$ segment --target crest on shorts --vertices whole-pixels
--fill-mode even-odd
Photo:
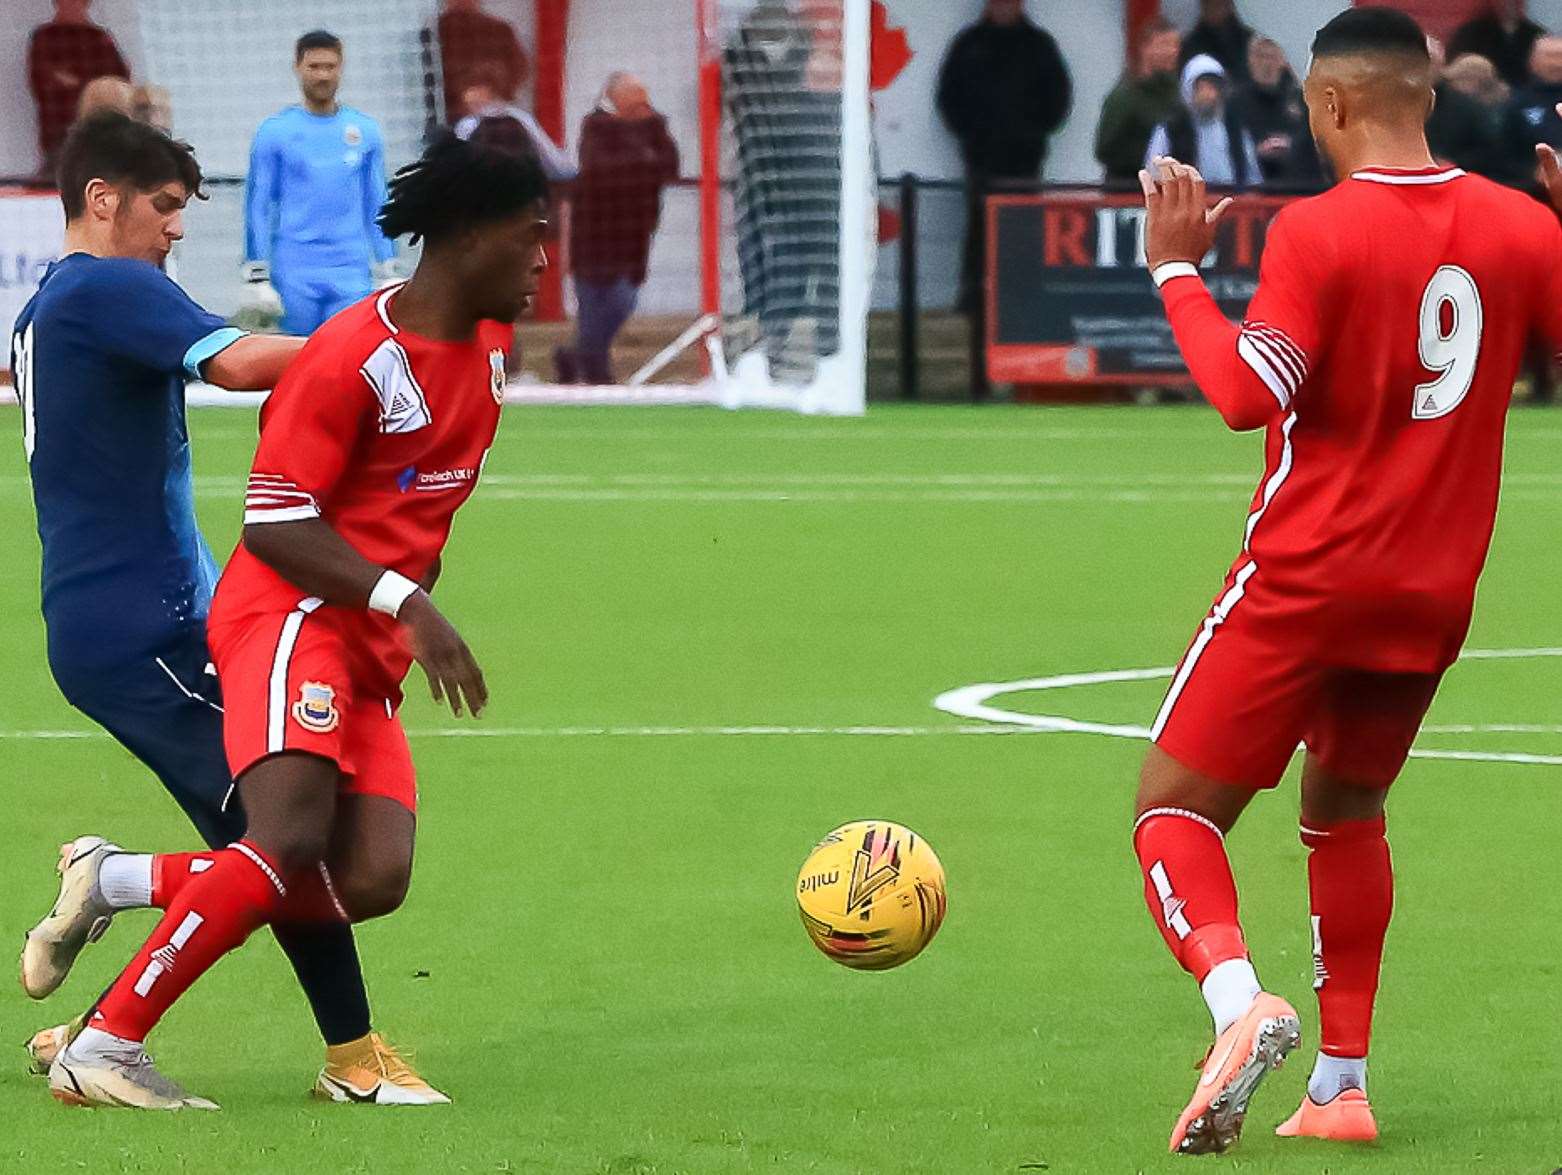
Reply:
[[[329,733],[337,728],[340,716],[335,701],[335,689],[329,685],[317,682],[305,682],[301,687],[299,700],[292,706],[292,714],[296,721],[307,730],[316,733]]]
[[[496,403],[503,405],[507,381],[504,352],[500,349],[496,348],[490,351],[489,358],[491,373],[491,391]]]
[[[364,140],[363,132],[359,126],[350,123],[345,126],[343,134],[344,143],[351,148],[361,146]]]

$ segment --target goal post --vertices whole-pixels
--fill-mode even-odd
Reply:
[[[634,167],[614,165],[557,184],[559,234],[549,258],[562,280],[518,332],[520,354],[507,395],[519,403],[697,403],[829,414],[860,414],[866,405],[867,321],[877,243],[876,175],[870,122],[871,0],[485,0],[481,8],[515,47],[504,86],[495,81],[480,40],[458,72],[443,37],[443,0],[123,0],[140,36],[139,70],[165,94],[172,132],[192,143],[208,177],[207,200],[192,202],[174,262],[178,279],[196,299],[224,316],[244,315],[253,298],[242,277],[252,142],[262,121],[300,100],[293,46],[300,34],[320,28],[339,36],[345,48],[340,100],[376,121],[387,173],[415,159],[433,128],[456,121],[449,101],[507,106],[531,126],[511,141],[563,140],[547,149],[565,170],[580,164],[583,127],[611,110],[606,87],[626,73],[642,78],[680,164],[646,190],[626,181],[623,221],[642,237],[628,292],[612,291],[620,310],[635,305],[609,363],[592,364],[592,379],[554,361],[601,327],[601,298],[582,298],[582,284],[604,285],[582,269],[587,189],[596,182],[596,222],[616,232],[617,181]],[[340,145],[351,166],[363,151],[350,137]],[[399,248],[408,266],[417,251]]]
[[[594,35],[599,14],[609,12],[626,42],[614,58],[620,68],[644,76],[654,98],[671,100],[686,147],[683,170],[696,176],[690,189],[669,192],[636,334],[654,341],[621,364],[622,384],[582,386],[536,382],[517,389],[516,398],[534,402],[708,403],[835,414],[861,413],[866,405],[867,316],[877,244],[876,195],[870,124],[871,0],[683,0],[694,32],[691,55],[666,53],[667,35],[655,32],[678,8],[651,0],[571,0],[566,75],[574,93],[601,52]],[[681,244],[685,255],[671,262],[687,278],[680,305],[657,270]],[[649,45],[637,61],[636,40]]]

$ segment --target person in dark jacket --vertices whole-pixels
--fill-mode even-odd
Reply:
[[[633,312],[646,278],[651,243],[660,220],[663,188],[678,178],[679,153],[663,115],[656,111],[641,80],[625,72],[611,75],[598,105],[584,120],[579,141],[579,172],[574,191],[570,224],[570,254],[578,305],[575,345],[554,353],[560,383],[612,384],[611,344]]]
[[[941,117],[959,143],[966,171],[970,204],[959,304],[962,310],[973,310],[981,286],[984,195],[996,182],[1038,180],[1046,159],[1050,138],[1064,122],[1072,106],[1072,80],[1054,38],[1026,16],[1024,0],[987,0],[982,18],[956,35],[941,66],[936,99]]]
[[[1136,187],[1151,134],[1157,126],[1174,116],[1180,105],[1178,73],[1181,35],[1173,25],[1161,19],[1148,23],[1141,32],[1138,57],[1132,72],[1124,76],[1106,98],[1098,125],[1095,144],[1095,157],[1104,166],[1106,184],[1111,187]]]
[[[1234,0],[1200,0],[1200,18],[1184,39],[1180,61],[1183,66],[1200,54],[1212,57],[1222,65],[1230,82],[1239,86],[1249,80],[1248,52],[1254,31],[1242,22],[1237,12]]]
[[[1529,81],[1529,61],[1535,43],[1547,30],[1525,17],[1523,0],[1490,0],[1488,11],[1457,29],[1447,47],[1450,60],[1473,53],[1492,61],[1502,79],[1511,86],[1521,87]]]
[[[1212,187],[1242,190],[1259,186],[1263,178],[1252,136],[1228,100],[1228,84],[1223,69],[1213,57],[1201,55],[1190,60],[1183,69],[1181,87],[1183,105],[1174,117],[1153,131],[1143,166],[1154,171],[1153,160],[1167,155],[1197,168]]]
[[[1436,102],[1426,127],[1429,146],[1435,159],[1452,164],[1474,173],[1500,179],[1505,176],[1505,167],[1498,146],[1506,97],[1493,109],[1476,99],[1455,81],[1453,68],[1446,63],[1443,46],[1435,37],[1428,37],[1428,45],[1437,79],[1435,87]],[[1482,65],[1496,87],[1505,88],[1489,61],[1469,54],[1460,59],[1462,77],[1478,74]]]
[[[1543,143],[1562,148],[1562,117],[1558,116],[1556,106],[1562,99],[1562,36],[1547,35],[1535,41],[1530,60],[1531,79],[1528,84],[1515,89],[1505,113],[1502,145],[1507,165],[1507,182],[1539,194],[1534,144]]]
[[[1544,35],[1534,42],[1529,64],[1530,82],[1513,93],[1505,115],[1503,147],[1508,161],[1509,182],[1543,199],[1545,194],[1538,174],[1534,145],[1541,142],[1555,148],[1562,147],[1562,117],[1558,116],[1557,106],[1562,100],[1562,35]],[[1549,404],[1555,397],[1554,372],[1549,347],[1535,346],[1526,365],[1532,380],[1532,401]]]
[[[1280,191],[1297,192],[1321,190],[1324,172],[1308,125],[1308,114],[1299,85],[1280,45],[1267,37],[1255,36],[1250,43],[1248,57],[1250,81],[1238,87],[1231,102],[1238,121],[1253,137],[1265,187]]]

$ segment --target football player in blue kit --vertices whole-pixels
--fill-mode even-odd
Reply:
[[[246,235],[244,276],[256,289],[256,303],[280,296],[283,332],[307,336],[328,318],[367,295],[375,283],[394,277],[395,246],[379,229],[376,218],[388,192],[380,127],[369,116],[337,102],[343,68],[343,42],[328,31],[313,31],[300,36],[295,48],[295,68],[303,100],[264,120],[253,139],[245,197]]]
[[[190,147],[118,113],[102,113],[77,125],[63,148],[58,176],[67,222],[64,249],[17,320],[10,348],[42,549],[42,602],[49,666],[66,700],[101,726],[156,774],[212,848],[241,838],[247,825],[232,790],[223,744],[221,701],[206,645],[205,622],[218,570],[196,524],[184,384],[194,378],[230,390],[271,388],[303,345],[303,338],[246,335],[198,306],[161,269],[182,232],[182,210],[201,189],[202,175]],[[276,926],[276,935],[310,1001],[328,1052],[315,1092],[335,1099],[404,1104],[442,1101],[371,1028],[367,994],[349,925]],[[61,893],[53,911],[28,934],[21,961],[23,987],[36,999],[54,992],[82,947],[101,935],[119,909],[156,905],[159,886],[149,855],[128,853],[94,836],[61,847]],[[27,1046],[42,1071],[81,1026],[80,1020],[39,1033]]]

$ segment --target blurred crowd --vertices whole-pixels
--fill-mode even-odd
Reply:
[[[536,156],[567,202],[567,251],[578,303],[577,336],[556,352],[556,376],[562,381],[609,382],[611,345],[636,306],[661,213],[663,193],[681,174],[678,147],[643,80],[625,71],[608,76],[567,152],[529,108],[531,61],[516,29],[475,0],[441,0],[437,18],[423,34],[429,126]],[[728,110],[739,162],[734,199],[745,300],[767,338],[795,332],[798,318],[827,320],[836,265],[838,140],[821,129],[839,125],[839,46],[818,34],[840,7],[825,0],[759,0],[723,54]],[[1279,43],[1247,23],[1237,0],[1201,0],[1197,20],[1186,30],[1159,19],[1140,28],[1125,71],[1096,116],[1095,151],[1109,186],[1133,189],[1147,158],[1166,153],[1195,164],[1214,186],[1285,193],[1320,191],[1329,180],[1311,139],[1297,71]],[[393,251],[373,225],[385,179],[376,121],[336,101],[348,47],[322,29],[299,41],[293,65],[302,98],[257,130],[249,182],[246,278],[286,304],[288,326],[307,331],[325,312],[395,277]],[[948,45],[938,78],[936,107],[961,150],[972,206],[959,304],[970,310],[982,286],[983,225],[975,210],[986,192],[1039,183],[1051,139],[1075,111],[1067,49],[1028,15],[1025,0],[985,0],[982,15]],[[1428,139],[1437,158],[1515,186],[1533,186],[1535,142],[1562,147],[1562,40],[1525,17],[1523,0],[1489,0],[1486,11],[1431,48],[1439,77]],[[112,108],[167,128],[171,122],[167,91],[134,79],[112,36],[90,19],[91,0],[54,0],[54,17],[31,33],[27,72],[37,111],[40,174],[45,177],[73,121],[97,109]],[[329,250],[309,208],[330,209]],[[290,167],[283,153],[315,152],[311,167]]]
[[[446,131],[505,150],[535,155],[569,206],[569,252],[578,308],[576,336],[555,353],[556,375],[564,382],[611,383],[610,347],[635,308],[660,218],[662,191],[679,176],[679,149],[642,80],[627,71],[612,72],[580,128],[573,157],[556,143],[525,104],[531,62],[513,25],[483,10],[482,0],[442,0],[435,24],[423,33],[430,134]],[[341,39],[323,28],[298,38],[292,60],[300,101],[267,118],[254,133],[245,193],[246,241],[242,272],[247,287],[246,308],[294,333],[308,334],[333,312],[401,276],[393,248],[374,222],[387,189],[381,133],[375,119],[338,101],[348,50]],[[168,92],[159,86],[136,82],[111,34],[91,19],[91,0],[54,0],[54,17],[31,32],[27,72],[37,112],[39,180],[52,183],[55,160],[72,125],[99,110],[112,109],[169,131],[172,121]]]
[[[1324,188],[1328,178],[1312,142],[1297,72],[1278,43],[1247,23],[1235,0],[1200,0],[1198,20],[1185,31],[1162,19],[1142,26],[1126,72],[1106,99],[1098,119],[1094,151],[1109,186],[1132,188],[1148,158],[1165,153],[1196,165],[1213,185],[1299,194]],[[1489,0],[1487,10],[1458,29],[1447,43],[1429,40],[1438,75],[1437,104],[1427,129],[1435,157],[1512,186],[1535,186],[1535,142],[1562,146],[1562,125],[1555,108],[1562,95],[1562,40],[1526,17],[1522,0]],[[1070,113],[1071,87],[1066,59],[1052,36],[1029,19],[1023,0],[988,0],[981,19],[959,35],[945,55],[938,106],[951,133],[958,139],[973,187],[989,189],[1006,181],[1036,182],[1046,158],[1048,141]]]

